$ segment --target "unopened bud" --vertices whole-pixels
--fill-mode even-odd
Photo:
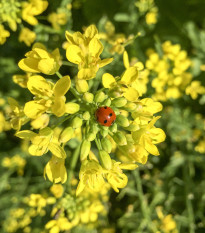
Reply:
[[[80,118],[79,117],[75,117],[72,122],[72,126],[74,129],[79,128],[82,126],[83,122],[84,121]]]
[[[73,114],[79,111],[80,107],[80,105],[76,103],[70,102],[68,103],[66,103],[65,106],[65,112],[71,114]]]
[[[127,145],[127,141],[125,136],[122,132],[118,131],[120,132],[116,132],[113,137],[114,141],[120,146]]]
[[[101,134],[103,138],[107,136],[109,132],[107,128],[107,131],[106,129],[102,129],[101,127],[100,131],[100,135]],[[104,126],[104,128],[105,128],[105,127]]]
[[[118,87],[115,87],[109,90],[109,96],[113,98],[117,98],[121,96],[123,93],[122,89],[121,88],[117,86]]]
[[[95,95],[94,99],[96,103],[100,103],[104,101],[106,97],[105,93],[101,91],[99,92]]]
[[[109,127],[109,130],[114,133],[117,132],[117,124],[115,123],[113,124]]]
[[[87,133],[86,138],[88,141],[91,141],[95,140],[96,136],[96,133]]]
[[[87,159],[87,157],[90,151],[91,145],[90,141],[86,140],[83,140],[82,145],[81,143],[81,147],[80,158],[82,162],[84,160]]]
[[[82,79],[76,79],[75,82],[77,91],[81,93],[84,93],[88,91],[89,87],[87,81]]]
[[[118,97],[120,98],[116,98],[112,100],[112,105],[119,108],[120,107],[122,107],[126,105],[127,104],[127,100],[123,97]]]
[[[66,143],[67,142],[73,137],[74,131],[72,127],[68,127],[64,129],[61,134],[59,138],[59,142],[62,143]]]
[[[112,149],[112,144],[108,138],[104,138],[101,140],[101,144],[103,149],[104,150],[108,153],[111,153]]]
[[[87,110],[86,112],[84,112],[82,117],[83,117],[84,120],[89,120],[90,118],[90,114]]]
[[[109,154],[105,151],[104,150],[100,150],[102,151],[99,151],[99,155],[102,166],[106,169],[109,170],[112,168],[112,161]]]
[[[133,110],[134,112],[137,106],[135,103],[129,102],[123,107],[126,111],[132,112]]]
[[[125,128],[126,130],[131,131],[135,131],[140,129],[138,128],[140,128],[138,124],[134,122],[132,122],[129,126]]]
[[[108,108],[111,104],[111,100],[112,99],[108,98],[105,100],[104,101],[102,105],[104,106],[108,106]]]
[[[92,93],[86,92],[85,94],[84,92],[83,99],[83,100],[89,103],[92,103],[94,98],[94,95]]]
[[[128,127],[129,125],[129,120],[127,119],[128,118],[122,115],[117,115],[116,119],[116,123],[123,127]]]

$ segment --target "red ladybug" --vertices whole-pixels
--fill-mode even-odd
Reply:
[[[98,122],[100,122],[98,123],[104,126],[108,126],[107,127],[111,126],[116,119],[116,115],[112,108],[105,106],[103,107],[99,107],[101,108],[97,109],[95,114]]]

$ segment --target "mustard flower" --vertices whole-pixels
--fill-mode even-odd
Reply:
[[[41,76],[37,75],[30,77],[27,84],[27,88],[29,89],[31,93],[35,95],[35,100],[27,102],[24,108],[24,111],[27,117],[34,119],[35,119],[47,111],[50,111],[59,117],[63,115],[65,113],[66,109],[65,100],[66,100],[64,96],[67,92],[69,90],[71,83],[70,78],[69,76],[65,76],[58,80],[55,85],[53,83],[49,82]]]
[[[202,86],[200,81],[192,81],[190,85],[190,86],[187,87],[185,91],[186,91],[186,94],[191,96],[192,99],[197,99],[198,95],[205,94],[205,87]]]
[[[68,42],[68,43],[66,51],[66,56],[68,60],[69,61],[73,63],[78,65],[78,69],[79,69],[77,77],[81,79],[89,80],[94,78],[99,68],[103,67],[108,64],[112,62],[113,58],[109,58],[101,60],[100,55],[101,54],[103,50],[103,46],[99,39],[96,37],[98,37],[98,33],[97,29],[94,25],[90,25],[85,31],[83,35],[79,32],[72,34],[67,31],[66,32],[66,38]]]
[[[38,20],[34,17],[40,14],[44,11],[45,11],[48,6],[48,2],[45,0],[30,0],[27,2],[22,1],[22,19],[26,21],[28,23],[32,25],[36,25],[38,24]]]
[[[5,43],[6,42],[6,38],[10,36],[10,35],[9,31],[5,30],[4,26],[0,24],[0,43],[1,45]]]
[[[29,29],[25,27],[24,27],[21,31],[19,35],[19,40],[20,42],[24,42],[27,46],[31,46],[31,44],[35,41],[36,37],[36,36],[35,32],[34,32]]]
[[[18,64],[21,69],[27,72],[34,73],[43,73],[48,75],[52,75],[56,73],[59,70],[60,66],[60,54],[58,49],[56,49],[51,53],[47,52],[46,48],[43,44],[39,43],[35,43],[32,48],[33,49],[25,54],[26,58],[20,60],[20,62]]]
[[[64,12],[60,12],[60,11],[56,13],[54,12],[48,15],[48,20],[52,25],[53,28],[57,30],[61,29],[60,28],[60,26],[65,25],[67,23],[68,17],[67,19],[67,14]]]

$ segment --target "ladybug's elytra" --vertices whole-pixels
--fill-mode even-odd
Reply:
[[[103,107],[101,107],[97,109],[95,114],[97,119],[98,123],[104,126],[107,126],[108,127],[112,125],[116,119],[116,115],[112,108],[105,106]]]

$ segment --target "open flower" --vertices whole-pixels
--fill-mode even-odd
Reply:
[[[79,79],[83,79],[87,80],[92,79],[96,76],[97,71],[102,67],[112,62],[113,58],[109,58],[101,60],[100,55],[101,54],[103,50],[103,46],[99,39],[97,38],[98,34],[97,28],[94,25],[90,25],[85,31],[83,35],[79,32],[72,34],[67,31],[66,32],[66,38],[68,42],[68,45],[66,51],[66,56],[68,60],[69,61],[73,63],[78,65],[78,67],[79,71],[77,76]]]
[[[25,54],[26,58],[20,60],[20,62],[18,64],[19,67],[23,70],[27,72],[34,73],[43,73],[47,75],[52,75],[56,73],[59,70],[60,66],[60,56],[59,49],[55,49],[52,53],[47,52],[46,48],[43,44],[39,43],[35,43],[32,48],[33,49]]]
[[[44,113],[49,110],[50,111],[54,114],[59,117],[63,115],[66,111],[65,102],[66,99],[64,95],[66,94],[70,87],[71,83],[70,78],[69,76],[65,76],[58,80],[55,85],[52,83],[48,81],[41,76],[37,75],[30,77],[27,86],[31,93],[35,95],[35,100],[27,102],[24,108],[24,111],[26,115],[30,118],[34,119],[38,117]]]

